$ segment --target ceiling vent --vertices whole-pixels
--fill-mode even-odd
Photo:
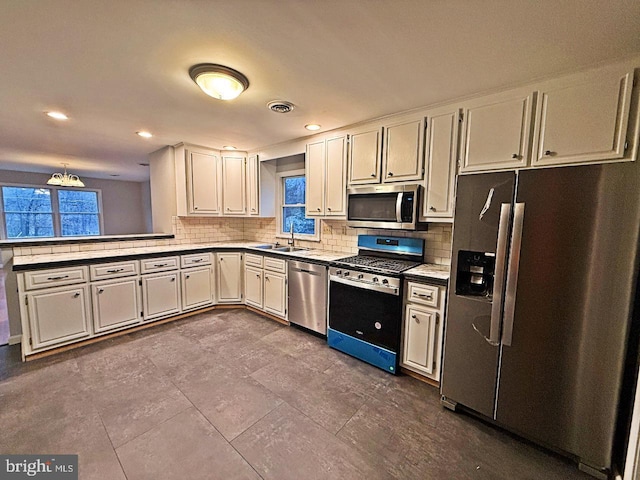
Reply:
[[[276,101],[268,102],[267,107],[271,110],[278,113],[288,113],[292,111],[295,107],[292,103],[285,101],[281,101],[280,100]]]

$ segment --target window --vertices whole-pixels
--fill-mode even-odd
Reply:
[[[306,180],[303,172],[296,171],[280,174],[279,192],[280,206],[278,220],[278,236],[286,236],[290,235],[292,225],[297,238],[312,240],[319,240],[319,236],[317,232],[317,224],[316,219],[306,218],[305,214],[306,186]]]
[[[102,234],[102,228],[100,192],[96,190],[80,190],[51,187],[42,188],[37,186],[19,185],[3,185],[0,190],[2,223],[3,227],[2,236],[9,239],[66,236],[79,236],[98,235]]]

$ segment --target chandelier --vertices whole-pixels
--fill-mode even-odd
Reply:
[[[66,168],[68,164],[63,162],[64,169],[64,173],[53,173],[51,177],[47,182],[48,185],[60,186],[65,187],[85,187],[85,184],[81,181],[77,175],[73,174],[68,174]]]

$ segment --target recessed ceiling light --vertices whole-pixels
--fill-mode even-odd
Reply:
[[[153,136],[150,132],[146,131],[139,131],[135,133],[141,137],[146,138],[150,138]]]
[[[320,129],[321,127],[321,125],[317,124],[309,124],[305,125],[305,127],[306,129],[312,131],[316,131]]]
[[[246,76],[240,72],[231,68],[221,65],[204,63],[192,66],[188,72],[192,79],[202,90],[206,94],[212,97],[223,100],[231,100],[236,98],[245,90],[249,87],[249,82]]]
[[[228,150],[230,151],[237,150],[236,147],[232,146],[222,146],[223,150]]]
[[[61,112],[57,111],[47,111],[49,112],[45,112],[48,116],[57,120],[68,120],[68,116],[65,114]]]

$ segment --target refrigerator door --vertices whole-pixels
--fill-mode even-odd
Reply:
[[[509,217],[515,180],[514,172],[502,172],[493,174],[467,175],[458,177],[453,237],[452,265],[445,337],[441,394],[449,400],[460,403],[492,418],[494,410],[499,351],[500,315],[502,290],[500,278],[504,271],[507,244],[510,232]],[[500,242],[503,251],[496,256]],[[493,272],[495,266],[495,278]]]
[[[524,171],[519,174],[515,206],[522,206],[521,248],[510,257],[510,269],[518,263],[519,273],[514,280],[514,269],[508,272],[507,285],[514,283],[516,290],[506,293],[496,421],[520,434],[579,457],[582,463],[599,471],[611,467],[611,453],[638,265],[637,257],[640,223],[640,165],[635,162],[608,165],[583,166]],[[516,214],[513,244],[518,242]]]

